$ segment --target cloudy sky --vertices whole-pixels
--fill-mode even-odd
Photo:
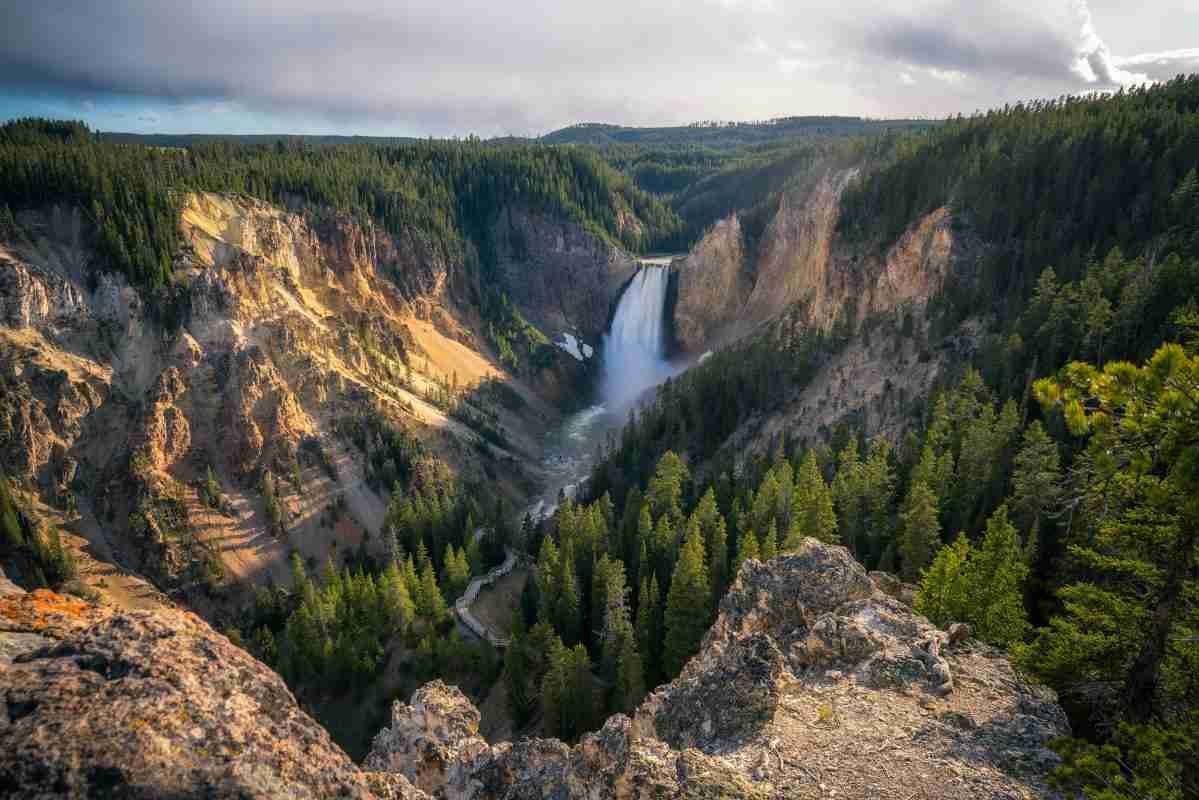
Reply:
[[[806,0],[176,0],[5,0],[0,6],[0,118],[31,115],[81,118],[100,130],[155,132],[332,133],[387,135],[539,134],[581,120],[637,125],[676,124],[709,119],[742,120],[806,114],[936,116],[977,110],[1024,98],[1108,89],[1199,71],[1199,16],[1190,0]]]

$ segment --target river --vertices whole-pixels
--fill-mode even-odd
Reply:
[[[670,264],[682,255],[650,255],[640,259],[641,269],[629,282],[620,298],[608,332],[604,335],[599,349],[602,362],[598,402],[570,416],[556,429],[546,433],[542,466],[547,479],[539,496],[525,511],[535,519],[553,513],[561,493],[571,497],[589,474],[610,432],[619,430],[631,410],[651,389],[684,369],[688,363],[671,361],[666,358],[666,327],[665,312]]]

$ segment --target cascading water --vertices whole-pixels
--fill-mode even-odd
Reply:
[[[547,435],[546,455],[542,462],[547,476],[543,495],[526,510],[534,520],[554,510],[560,493],[572,497],[580,482],[586,478],[596,454],[596,444],[603,441],[605,433],[624,424],[631,407],[650,389],[679,371],[665,359],[665,309],[669,278],[670,257],[656,263],[642,262],[642,268],[631,280],[620,299],[608,333],[603,336],[599,403],[572,415],[561,427]]]
[[[603,370],[601,380],[601,398],[608,412],[622,417],[643,392],[671,375],[672,369],[664,357],[664,310],[669,279],[669,269],[645,265],[634,277],[621,296],[609,332],[603,339]]]

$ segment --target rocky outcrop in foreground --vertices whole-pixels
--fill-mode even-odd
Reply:
[[[0,646],[23,636],[9,667],[0,662],[0,786],[12,786],[24,796],[74,796],[109,791],[128,796],[319,796],[481,798],[1013,798],[1045,796],[1044,776],[1056,759],[1046,744],[1069,729],[1052,693],[1023,683],[999,651],[937,629],[881,589],[844,549],[807,540],[796,554],[744,565],[700,651],[678,679],[654,692],[631,718],[619,714],[575,746],[539,738],[490,746],[478,735],[479,713],[457,689],[435,681],[393,708],[392,725],[378,734],[362,769],[356,767],[299,708],[278,677],[188,613],[172,612],[113,614],[47,593],[0,598]]]
[[[425,790],[444,798],[539,797],[634,798],[668,797],[849,798],[883,797],[1004,798],[1044,796],[1044,775],[1055,760],[1047,741],[1068,732],[1068,723],[1051,692],[1022,683],[1000,651],[942,632],[880,589],[845,549],[807,540],[798,552],[764,563],[750,561],[743,567],[700,651],[678,679],[652,693],[631,719],[619,714],[573,748],[552,740],[531,740],[488,746],[478,737],[478,714],[458,690],[436,683],[417,691],[410,705],[396,704],[391,727],[377,735],[366,767],[400,771]]]
[[[0,596],[0,796],[31,798],[82,797],[420,798],[402,776],[365,773],[358,769],[317,723],[301,710],[279,676],[187,611],[115,613],[74,599],[41,590]]]

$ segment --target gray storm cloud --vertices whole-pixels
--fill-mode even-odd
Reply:
[[[571,121],[605,119],[635,124],[674,123],[703,118],[752,118],[794,113],[946,113],[1001,103],[1010,99],[1161,79],[1199,65],[1196,49],[1116,57],[1097,32],[1085,1],[1030,2],[1025,9],[967,0],[910,0],[882,8],[864,0],[814,0],[801,5],[777,0],[608,0],[604,3],[539,0],[488,1],[297,0],[287,3],[146,1],[38,0],[0,6],[0,89],[94,100],[133,98],[163,103],[226,102],[265,113],[318,115],[335,120],[397,122],[422,133],[541,131]]]

